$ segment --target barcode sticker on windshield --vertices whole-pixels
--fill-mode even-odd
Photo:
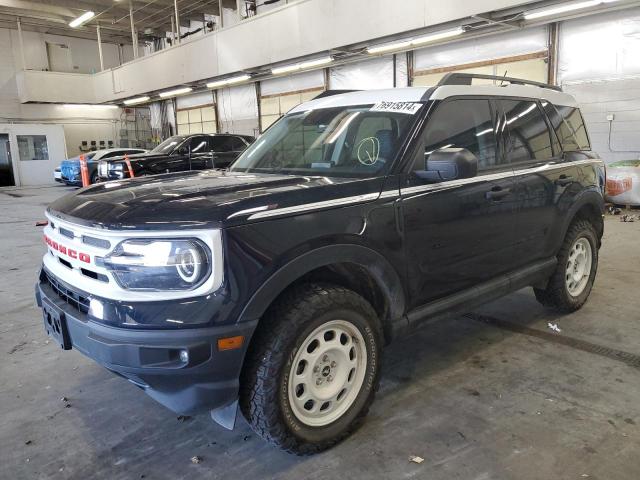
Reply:
[[[371,111],[379,111],[403,113],[409,114],[413,115],[419,110],[422,104],[413,102],[399,102],[383,101],[375,104],[371,109]]]

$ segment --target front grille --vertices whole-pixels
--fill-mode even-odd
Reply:
[[[64,236],[71,239],[74,239],[75,236],[73,231],[66,229],[62,227],[59,227],[59,233]]]
[[[107,240],[89,236],[83,235],[82,238],[83,243],[96,247],[105,249],[109,249],[111,246],[110,242]]]
[[[89,306],[90,301],[88,297],[82,295],[70,289],[60,282],[52,275],[43,269],[41,275],[41,283],[44,283],[50,286],[63,301],[81,313],[88,314]]]

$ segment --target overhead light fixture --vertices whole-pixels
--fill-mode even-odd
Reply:
[[[160,92],[159,95],[161,98],[165,98],[179,95],[191,92],[193,88],[187,87],[183,87],[185,88],[181,88]]]
[[[252,77],[246,73],[245,75],[241,75],[233,77],[218,81],[210,82],[206,84],[207,88],[213,89],[214,88],[218,88],[224,86],[243,82],[248,80]]]
[[[466,30],[462,27],[456,27],[458,28],[428,34],[408,40],[376,46],[370,47],[367,48],[367,52],[371,54],[382,53],[390,51],[405,49],[410,47],[457,36],[463,34]]]
[[[403,42],[398,42],[382,45],[367,48],[367,52],[371,54],[382,53],[395,50],[399,50],[410,47],[411,43],[410,41],[401,41]]]
[[[556,15],[576,10],[593,7],[605,3],[611,3],[618,0],[589,0],[583,2],[564,4],[537,11],[525,12],[524,17],[527,20],[537,19],[539,18]]]
[[[410,42],[411,45],[418,45],[439,40],[454,37],[462,34],[466,31],[461,27],[459,27],[454,29],[435,33],[426,35],[412,39]]]
[[[276,67],[271,69],[271,73],[275,75],[303,70],[327,64],[333,62],[333,57],[329,56],[316,59],[302,62],[285,66],[280,67]]]
[[[95,13],[92,11],[88,11],[86,12],[70,22],[69,26],[73,28],[80,26],[95,16]]]
[[[149,96],[139,96],[141,97],[137,97],[125,100],[122,102],[126,105],[131,105],[145,102],[151,99],[150,98]]]
[[[116,105],[104,104],[64,104],[63,107],[66,108],[81,108],[102,109],[113,109],[120,108]]]

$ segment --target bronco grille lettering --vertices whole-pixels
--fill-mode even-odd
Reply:
[[[62,254],[67,256],[73,259],[77,259],[85,263],[91,263],[91,259],[90,255],[67,247],[53,240],[45,234],[44,236],[45,242],[48,246]]]

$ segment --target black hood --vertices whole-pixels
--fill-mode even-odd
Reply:
[[[171,153],[154,153],[148,152],[127,155],[130,160],[140,161],[145,160],[161,158],[167,158]],[[125,155],[99,160],[104,162],[113,163],[124,162]]]
[[[52,215],[72,222],[100,228],[115,229],[155,229],[170,230],[208,228],[244,224],[253,212],[300,206],[366,195],[365,201],[381,191],[383,180],[379,178],[371,179],[358,179],[259,174],[247,174],[214,170],[207,171],[165,174],[97,184],[64,196],[50,205],[47,211]]]

